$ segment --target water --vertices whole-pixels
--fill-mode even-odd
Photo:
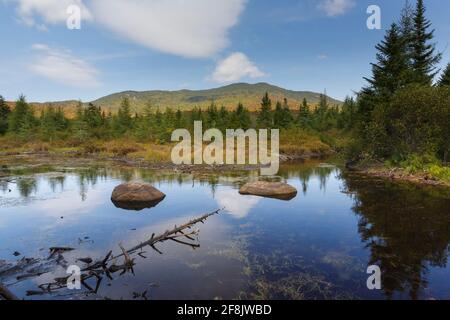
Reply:
[[[119,254],[119,243],[126,249],[148,239],[152,233],[158,234],[207,212],[226,206],[226,211],[199,225],[201,247],[195,250],[174,242],[159,244],[162,255],[151,249],[146,249],[146,259],[136,256],[135,274],[114,275],[114,280],[103,279],[97,295],[66,291],[50,295],[26,297],[26,290],[36,290],[39,284],[52,282],[54,278],[65,274],[62,266],[40,276],[20,281],[5,276],[0,280],[8,284],[13,292],[28,299],[96,299],[100,298],[123,299],[141,298],[144,291],[148,299],[431,299],[450,299],[450,268],[447,263],[450,238],[450,198],[448,190],[422,187],[367,178],[343,172],[337,167],[310,162],[302,164],[283,166],[277,179],[286,181],[300,190],[295,200],[286,201],[239,195],[238,190],[243,183],[257,177],[257,171],[220,175],[167,173],[140,169],[106,168],[75,169],[27,175],[16,181],[0,183],[0,260],[16,261],[24,257],[47,258],[50,246],[69,246],[77,249],[63,255],[70,265],[78,258],[102,258],[110,249]],[[111,191],[121,182],[134,180],[150,182],[168,196],[157,207],[138,212],[118,209],[110,201]],[[383,290],[367,290],[367,266],[374,264],[382,267]],[[22,255],[17,257],[12,254],[17,251]]]

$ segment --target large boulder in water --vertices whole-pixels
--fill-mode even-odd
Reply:
[[[296,197],[298,191],[294,187],[288,184],[279,182],[274,182],[258,181],[245,184],[240,190],[240,194],[247,195],[252,195],[283,200],[290,200]]]
[[[154,207],[162,201],[166,196],[165,194],[160,191],[149,184],[139,183],[126,183],[118,186],[113,191],[111,199],[115,206],[119,208],[130,210],[134,210],[138,211],[146,208],[150,208]]]

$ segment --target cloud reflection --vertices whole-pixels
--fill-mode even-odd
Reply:
[[[254,196],[243,196],[239,194],[237,190],[231,189],[221,189],[216,192],[215,197],[220,207],[225,207],[227,212],[236,218],[239,219],[245,218],[249,213],[259,202],[261,198]]]

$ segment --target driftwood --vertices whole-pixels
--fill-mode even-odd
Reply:
[[[8,300],[19,300],[7,287],[0,283],[0,301],[1,299]]]
[[[77,259],[88,264],[81,271],[80,279],[81,285],[91,293],[97,293],[105,275],[109,280],[113,280],[113,275],[118,272],[122,275],[128,272],[134,273],[135,259],[131,257],[136,254],[142,258],[146,258],[144,248],[149,247],[160,254],[164,254],[155,245],[168,241],[173,241],[180,244],[188,246],[194,249],[199,248],[198,239],[199,230],[194,230],[193,227],[199,223],[203,223],[210,217],[219,213],[224,209],[220,209],[204,215],[180,226],[175,226],[172,230],[168,230],[160,235],[152,234],[149,239],[127,250],[119,243],[119,247],[122,252],[114,257],[113,250],[109,251],[103,259],[92,263],[92,259],[89,258]],[[51,283],[41,284],[38,290],[33,290],[27,291],[27,296],[38,295],[51,294],[67,288],[67,283],[70,276],[57,278]],[[118,265],[115,263],[118,258],[123,258],[123,263]],[[95,279],[95,283],[91,286],[86,282],[91,279]],[[51,252],[56,251],[55,253],[61,253],[61,250],[51,250]],[[73,249],[71,248],[55,248],[58,249]],[[142,296],[145,298],[146,293]]]

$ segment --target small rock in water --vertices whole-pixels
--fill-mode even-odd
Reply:
[[[16,257],[21,255],[21,253],[17,251],[16,250],[13,254],[15,257],[16,255]]]
[[[111,199],[116,207],[128,210],[134,210],[138,211],[146,208],[150,208],[154,207],[160,203],[167,196],[160,191],[149,184],[139,183],[126,183],[116,187],[113,192]]]
[[[290,200],[296,197],[297,191],[294,187],[288,184],[279,182],[274,182],[258,181],[245,184],[240,190],[240,194],[247,195],[252,195],[283,200]]]

